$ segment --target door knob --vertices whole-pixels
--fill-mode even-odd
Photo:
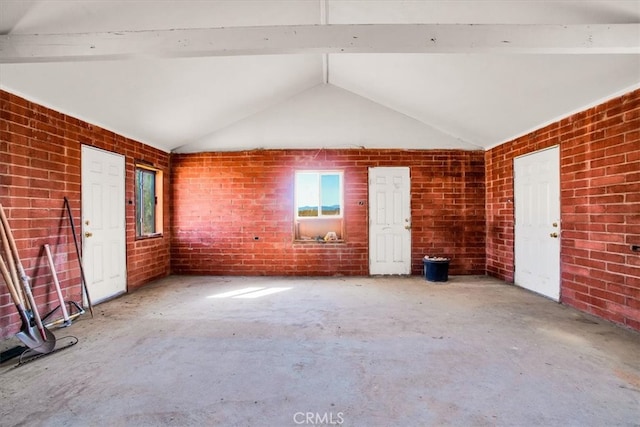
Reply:
[[[554,232],[550,234],[550,237],[554,238],[558,238],[558,233]]]
[[[412,226],[411,228],[411,225],[406,225],[404,228],[407,230],[411,230]]]
[[[93,234],[90,232],[85,232],[84,234],[86,238],[92,237]]]

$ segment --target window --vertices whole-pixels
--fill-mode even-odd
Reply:
[[[343,239],[343,216],[344,212],[343,195],[343,173],[339,171],[297,171],[295,175],[295,240],[338,241]]]
[[[153,168],[145,165],[136,165],[135,176],[136,238],[156,236],[162,234],[162,171]]]

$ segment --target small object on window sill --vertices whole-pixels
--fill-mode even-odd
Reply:
[[[338,240],[336,232],[330,231],[324,236],[324,241],[336,241]]]

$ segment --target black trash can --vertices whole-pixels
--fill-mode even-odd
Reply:
[[[424,270],[424,276],[427,281],[436,282],[448,282],[448,272],[450,259],[441,257],[427,257],[429,256],[423,258]]]

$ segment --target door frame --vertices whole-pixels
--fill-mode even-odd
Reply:
[[[369,275],[410,275],[412,272],[412,244],[411,221],[411,168],[408,166],[378,166],[378,167],[368,167],[368,197],[369,201],[368,210],[368,245]],[[372,189],[374,185],[372,181],[373,172],[376,170],[401,170],[406,173],[407,179],[407,194],[406,205],[401,208],[406,210],[406,215],[402,215],[406,224],[403,221],[403,226],[409,231],[405,241],[401,242],[406,246],[406,263],[404,263],[402,272],[383,273],[379,272],[372,273],[372,269],[375,243],[373,237],[373,222],[374,220],[372,207],[376,204],[373,199],[374,195]]]
[[[120,249],[124,255],[124,260],[122,264],[122,276],[124,282],[122,288],[117,290],[114,293],[104,297],[92,298],[93,305],[107,301],[125,293],[128,291],[127,264],[127,234],[126,211],[126,205],[125,201],[126,195],[126,156],[119,153],[106,150],[86,144],[81,144],[81,187],[80,194],[81,216],[81,239],[83,251],[83,269],[86,273],[88,269],[85,260],[85,253],[84,249],[86,240],[85,233],[88,230],[85,223],[86,213],[84,207],[86,185],[85,180],[85,153],[88,151],[95,153],[117,157],[122,160],[122,174],[120,182],[118,184],[122,186],[121,190],[122,210],[122,222],[123,228],[122,245]],[[87,283],[87,288],[91,283]]]
[[[531,291],[555,301],[560,301],[562,289],[561,270],[561,211],[561,173],[560,145],[556,145],[531,152],[513,158],[513,186],[514,204],[513,208],[514,212],[513,217],[514,219],[513,238],[514,284]],[[518,198],[523,196],[518,194],[518,185],[516,181],[516,170],[517,160],[548,152],[555,151],[557,160],[557,168],[554,175],[558,178],[554,183],[557,193],[557,221],[553,224],[549,224],[549,233],[557,233],[557,254],[554,253],[554,269],[553,276],[557,276],[557,296],[555,286],[552,295],[542,292],[531,287],[520,284],[519,278],[524,277],[522,270],[518,271],[518,260],[521,258],[518,255],[518,248],[522,248],[522,238],[519,238],[518,227],[518,219],[520,218],[520,224],[523,220],[517,208],[518,204]],[[544,235],[547,239],[552,237]]]

